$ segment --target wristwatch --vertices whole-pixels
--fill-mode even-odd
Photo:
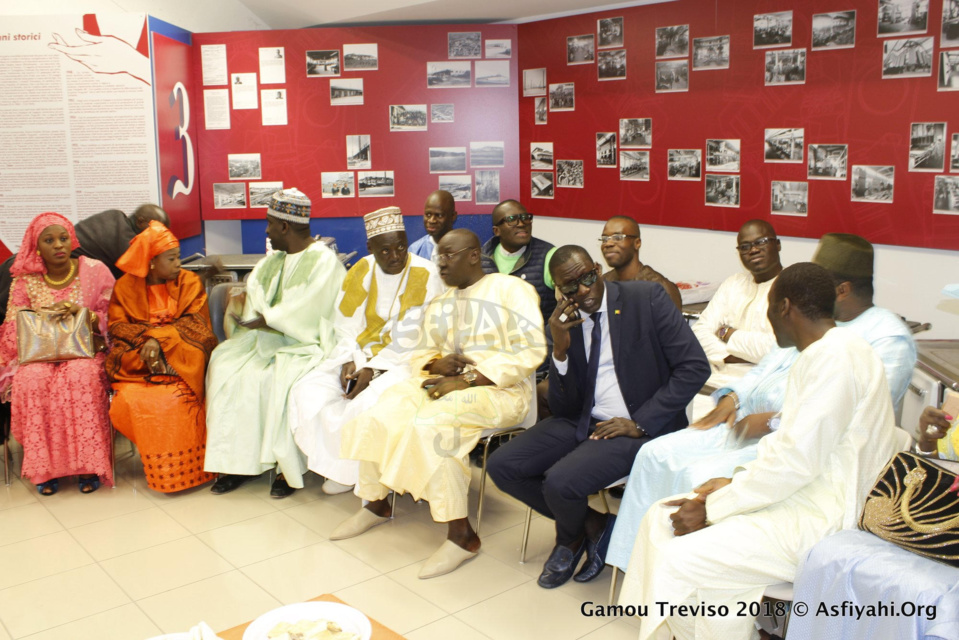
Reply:
[[[461,374],[462,379],[467,382],[470,387],[475,387],[478,375],[475,370],[470,370]]]

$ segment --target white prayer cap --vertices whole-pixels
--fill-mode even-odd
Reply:
[[[391,206],[369,213],[364,216],[364,222],[368,239],[370,239],[378,235],[398,231],[406,232],[401,211],[399,207]]]

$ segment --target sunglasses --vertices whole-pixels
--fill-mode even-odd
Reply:
[[[531,222],[533,218],[533,214],[527,213],[522,214],[517,214],[504,217],[503,219],[494,225],[495,226],[506,224],[511,227],[519,226],[519,224]]]
[[[568,297],[576,294],[580,286],[590,287],[596,282],[599,276],[594,269],[576,280],[565,285],[557,287],[562,294]]]

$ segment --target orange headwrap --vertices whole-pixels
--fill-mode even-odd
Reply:
[[[129,249],[122,255],[116,263],[116,267],[132,275],[144,278],[149,274],[149,263],[152,258],[166,251],[179,246],[179,241],[166,227],[156,220],[152,220],[146,229],[131,240]]]

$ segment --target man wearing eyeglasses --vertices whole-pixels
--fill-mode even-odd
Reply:
[[[430,194],[425,203],[423,223],[427,233],[409,246],[409,252],[413,254],[429,260],[435,255],[438,243],[443,236],[452,229],[457,217],[453,196],[447,191],[443,190],[437,190]]]
[[[599,239],[602,253],[607,264],[611,269],[602,276],[608,281],[620,281],[639,280],[657,282],[663,287],[678,309],[682,310],[682,299],[678,287],[664,276],[639,260],[639,250],[642,244],[639,226],[631,217],[621,215],[612,217],[606,224]]]

